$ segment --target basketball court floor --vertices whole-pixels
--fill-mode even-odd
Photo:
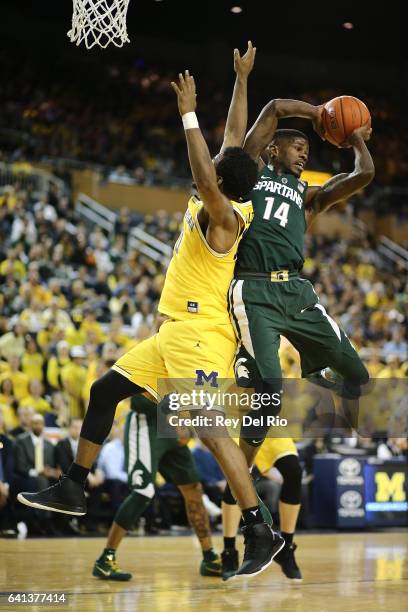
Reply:
[[[299,546],[297,556],[304,575],[303,584],[289,584],[277,565],[273,563],[264,573],[252,579],[223,581],[216,578],[205,578],[198,575],[200,552],[194,537],[133,537],[125,540],[118,554],[119,566],[135,574],[133,580],[124,584],[99,580],[91,576],[92,565],[104,545],[105,539],[60,539],[0,540],[0,610],[68,610],[78,612],[98,611],[111,612],[190,612],[235,610],[261,612],[401,612],[406,604],[408,595],[408,569],[407,564],[408,532],[396,532],[341,534],[317,534],[299,535],[296,540]],[[30,593],[65,593],[66,603],[41,605],[8,603],[9,592]],[[220,552],[223,539],[215,536],[215,546]]]

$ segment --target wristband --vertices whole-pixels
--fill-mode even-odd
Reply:
[[[189,113],[185,113],[182,117],[183,126],[185,130],[192,129],[200,127],[199,126],[198,120],[196,115],[195,112],[187,112]]]

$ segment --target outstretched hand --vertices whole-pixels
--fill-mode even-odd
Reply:
[[[197,104],[196,101],[196,89],[194,77],[190,75],[188,70],[186,70],[183,77],[182,73],[179,73],[179,83],[171,82],[171,85],[177,96],[178,106],[181,117],[182,116],[187,113],[191,112],[195,112]]]
[[[371,121],[369,121],[364,125],[354,130],[352,134],[351,134],[345,142],[349,145],[353,145],[356,140],[356,139],[361,138],[365,141],[369,140],[372,134]]]
[[[253,47],[252,42],[248,40],[248,47],[246,53],[241,57],[238,49],[234,49],[234,69],[237,75],[244,78],[248,77],[253,68],[255,59],[256,51],[256,47]]]
[[[348,137],[344,142],[339,145],[338,144],[339,148],[352,148],[353,146],[359,144],[357,143],[362,141],[360,140],[367,141],[370,139],[372,131],[371,124],[371,120],[364,125],[360,127],[355,129]]]

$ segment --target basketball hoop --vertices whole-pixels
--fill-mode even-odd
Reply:
[[[126,23],[126,17],[128,8],[129,0],[73,0],[73,5],[72,28],[67,34],[71,42],[75,43],[78,47],[83,41],[87,49],[91,49],[95,45],[105,48],[111,43],[118,47],[122,47],[124,43],[130,42],[127,34]]]

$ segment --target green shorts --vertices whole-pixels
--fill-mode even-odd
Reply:
[[[154,483],[158,471],[166,481],[175,485],[193,484],[199,482],[199,478],[193,456],[188,446],[179,444],[178,440],[171,438],[157,438],[157,405],[150,401],[151,409],[141,412],[131,411],[126,418],[124,438],[125,452],[125,467],[127,471],[129,488],[136,491],[140,494],[150,497],[154,496]],[[137,402],[141,399],[146,403],[148,399],[132,397],[132,406],[137,406]]]
[[[255,361],[261,377],[264,381],[281,379],[282,374],[278,352],[281,334],[299,351],[303,378],[328,366],[346,379],[359,383],[368,381],[368,373],[346,334],[328,314],[322,306],[311,282],[292,273],[288,281],[273,282],[269,279],[259,278],[234,279],[230,287],[229,296],[229,306],[231,317],[238,339],[247,352]]]

